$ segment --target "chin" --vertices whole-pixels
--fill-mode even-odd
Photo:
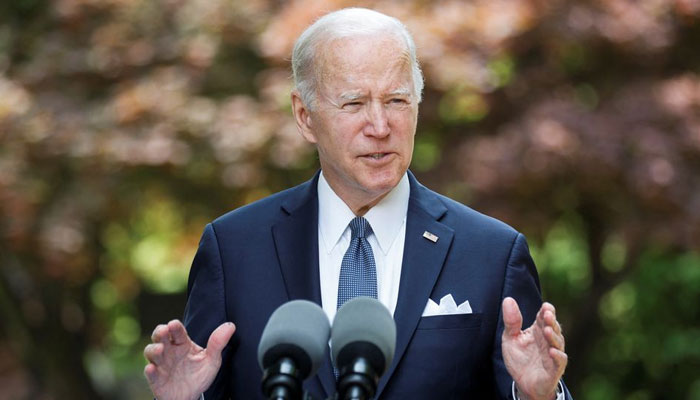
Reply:
[[[363,180],[363,186],[367,191],[376,195],[381,195],[385,194],[393,189],[398,184],[403,174],[392,174],[394,173],[380,176],[369,177]]]

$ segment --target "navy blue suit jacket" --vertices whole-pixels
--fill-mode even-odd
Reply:
[[[394,316],[397,326],[397,343],[393,363],[379,383],[377,399],[510,399],[512,380],[505,367],[501,354],[502,315],[501,302],[505,296],[515,297],[523,314],[525,328],[531,324],[541,304],[538,276],[523,236],[505,224],[427,189],[409,171],[410,191],[404,252],[398,301]],[[222,366],[215,381],[205,394],[205,399],[262,399],[260,387],[262,373],[257,363],[257,348],[262,331],[271,313],[281,304],[294,299],[307,299],[321,304],[318,258],[318,207],[317,174],[312,180],[228,213],[206,226],[190,273],[184,322],[191,338],[203,347],[214,328],[226,321],[233,321],[238,328],[224,351]],[[473,314],[421,317],[429,297],[437,302],[446,294],[452,294],[457,305],[469,299]],[[307,379],[304,387],[318,399],[324,399],[335,392],[335,380],[328,357],[316,376]],[[426,230],[440,238],[435,242],[422,237]]]

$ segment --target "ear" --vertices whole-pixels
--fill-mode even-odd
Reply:
[[[303,102],[300,94],[297,90],[293,90],[291,94],[291,100],[293,113],[297,127],[302,136],[310,143],[317,143],[317,140],[312,128],[312,121],[310,111],[308,107]]]

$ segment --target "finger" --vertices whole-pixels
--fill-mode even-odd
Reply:
[[[555,310],[554,306],[550,303],[544,301],[537,314],[535,323],[543,332],[546,326],[550,325],[548,321],[555,320]],[[548,317],[551,315],[553,317]]]
[[[512,297],[508,297],[503,300],[502,307],[502,311],[505,329],[504,330],[504,335],[511,336],[517,336],[521,332],[522,326],[522,316],[516,301]]]
[[[155,343],[160,342],[162,341],[164,336],[167,337],[167,325],[161,324],[159,324],[154,330],[151,336],[152,341]]]
[[[231,337],[235,331],[235,325],[231,322],[226,322],[215,329],[210,336],[208,340],[207,347],[207,352],[212,352],[212,354],[220,354],[223,349],[229,341]]]
[[[545,337],[549,345],[561,351],[564,351],[565,342],[564,341],[564,337],[561,335],[556,333],[553,328],[548,326],[544,331]]]
[[[144,355],[147,360],[156,365],[162,364],[163,358],[164,345],[161,342],[156,344],[150,344],[145,347],[144,351]]]
[[[175,345],[180,345],[189,342],[190,340],[185,327],[179,320],[171,320],[167,326],[169,331],[171,343]]]
[[[557,334],[561,334],[562,330],[561,331],[561,326],[557,320],[555,314],[547,310],[544,314],[544,321],[546,325],[546,326],[550,326]]]
[[[158,377],[156,364],[148,363],[144,369],[144,374],[147,380],[150,385],[154,384]]]
[[[536,321],[535,321],[542,329],[546,326],[544,316],[547,311],[551,311],[552,307],[550,303],[549,303],[544,302],[541,306],[536,316]]]
[[[560,350],[553,348],[549,348],[549,354],[553,361],[557,369],[559,375],[558,378],[561,378],[568,362],[568,355],[564,352]]]
[[[544,311],[549,311],[553,314],[556,314],[556,310],[553,304],[552,304],[548,302],[544,302],[541,307],[541,309],[544,313]]]

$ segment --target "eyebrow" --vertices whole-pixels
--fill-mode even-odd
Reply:
[[[348,92],[341,93],[339,97],[344,100],[349,101],[354,101],[365,97],[365,94],[359,91],[350,91]],[[399,88],[389,93],[388,92],[388,96],[410,96],[412,92],[410,89],[404,88]]]
[[[400,88],[398,89],[393,91],[389,93],[389,96],[410,96],[411,94],[411,90],[406,88]]]
[[[358,91],[350,91],[352,92],[347,92],[341,93],[339,97],[344,100],[351,101],[355,101],[365,96],[360,92]]]

